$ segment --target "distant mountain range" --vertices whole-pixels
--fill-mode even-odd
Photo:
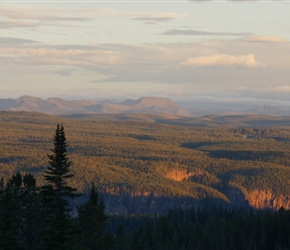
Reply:
[[[69,101],[58,98],[51,98],[44,100],[40,98],[28,96],[23,96],[17,99],[0,99],[0,110],[5,111],[32,111],[50,114],[109,114],[132,113],[161,114],[187,116],[191,115],[189,111],[180,105],[168,98],[150,97],[142,97],[136,100],[127,99],[127,100],[117,103],[110,102],[107,100],[103,102],[78,100],[74,101]]]
[[[274,107],[269,105],[261,105],[256,107],[255,107],[251,109],[245,111],[245,112],[253,114],[261,115],[265,114],[272,115],[279,115],[277,116],[289,115],[289,111],[281,109],[281,108]]]
[[[210,112],[198,110],[194,107],[194,101],[192,109],[187,109],[169,98],[153,97],[142,97],[136,100],[129,99],[119,102],[110,101],[110,100],[99,101],[78,100],[70,101],[59,98],[50,98],[45,100],[37,97],[27,96],[23,96],[16,99],[0,99],[0,110],[5,111],[31,111],[55,115],[87,114],[127,114],[131,113],[140,114],[159,114],[190,117],[190,116],[194,116],[196,117],[216,112],[213,110]],[[216,113],[227,115],[243,115],[247,114],[262,115],[268,115],[285,116],[290,115],[290,111],[268,105],[261,105],[244,111],[238,111],[224,110],[224,112],[218,112]]]

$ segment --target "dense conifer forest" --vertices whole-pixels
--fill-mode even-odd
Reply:
[[[39,185],[33,173],[25,173],[17,172],[7,179],[2,177],[0,183],[0,249],[6,250],[15,249],[24,250],[76,249],[80,250],[95,249],[135,249],[221,249],[267,249],[285,250],[290,248],[290,212],[282,207],[278,211],[235,208],[226,203],[202,207],[193,205],[188,208],[175,207],[163,215],[154,214],[143,215],[139,214],[131,215],[108,216],[105,210],[105,205],[94,183],[90,182],[90,190],[86,200],[81,204],[76,205],[73,201],[83,193],[73,186],[75,176],[72,170],[72,164],[70,160],[68,146],[63,126],[58,123],[53,140],[53,146],[48,155],[48,167],[42,172],[43,184]],[[192,144],[186,146],[192,148]]]
[[[149,249],[184,250],[226,250],[230,249],[241,250],[274,250],[282,250],[290,249],[290,211],[286,211],[282,208],[278,211],[246,211],[242,209],[231,209],[214,206],[206,209],[184,209],[178,208],[171,210],[166,216],[154,216],[145,218],[139,217],[112,218],[110,224],[112,230],[116,228],[113,223],[121,225],[115,233],[116,241],[116,249],[121,250]]]
[[[0,184],[0,249],[7,250],[12,249],[26,250],[40,249],[55,250],[72,249],[114,249],[118,250],[143,249],[173,249],[254,249],[290,249],[290,211],[286,211],[282,207],[278,212],[247,210],[225,207],[219,207],[215,205],[210,208],[204,209],[193,207],[189,209],[176,208],[169,211],[167,215],[143,216],[116,216],[109,219],[105,212],[105,206],[102,199],[99,199],[96,187],[92,184],[88,200],[83,204],[76,207],[76,212],[74,216],[68,200],[76,198],[79,194],[76,189],[68,185],[68,179],[75,177],[71,172],[71,164],[67,152],[67,144],[63,126],[58,124],[54,137],[54,146],[49,155],[49,166],[44,172],[45,185],[37,186],[35,177],[30,173],[23,175],[19,172],[13,176],[5,184],[2,176]]]
[[[139,121],[65,119],[37,113],[25,112],[0,112],[0,145],[1,149],[0,160],[0,176],[7,180],[19,171],[22,175],[32,173],[40,187],[46,184],[43,174],[49,165],[47,155],[51,147],[51,136],[58,121],[64,124],[69,143],[68,152],[73,163],[71,168],[74,178],[68,178],[68,184],[86,195],[78,198],[73,201],[77,206],[87,199],[91,184],[94,183],[106,205],[106,212],[110,214],[153,213],[165,213],[170,209],[180,204],[184,207],[220,204],[240,207],[271,208],[277,210],[283,205],[285,209],[290,208],[289,196],[290,192],[290,131],[289,127],[283,127],[283,122],[280,126],[268,127],[241,127],[237,126],[239,117],[227,118],[230,123],[220,125],[216,124],[209,127],[201,127],[197,124],[182,126],[160,123],[156,120],[150,120],[148,116],[135,115],[135,119],[143,119]],[[264,116],[256,118],[256,124],[262,124]],[[210,118],[204,118],[206,123]]]

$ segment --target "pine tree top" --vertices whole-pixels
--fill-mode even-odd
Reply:
[[[53,185],[54,189],[58,192],[63,193],[64,196],[68,196],[72,197],[73,195],[72,191],[76,191],[76,189],[72,188],[67,185],[67,179],[71,178],[74,176],[71,172],[70,168],[72,164],[68,157],[67,153],[67,149],[68,145],[67,143],[63,125],[62,124],[58,124],[55,132],[53,141],[54,145],[53,149],[51,149],[51,154],[48,155],[49,161],[49,165],[46,171],[45,170],[44,178],[49,184]]]

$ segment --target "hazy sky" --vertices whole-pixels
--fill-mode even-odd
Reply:
[[[45,98],[56,96],[71,99],[137,98],[143,96],[160,96],[174,99],[183,97],[189,100],[196,97],[206,97],[240,99],[266,99],[279,101],[288,100],[290,95],[290,2],[284,1],[133,1],[94,1],[87,2],[17,1],[12,1],[0,2],[0,98],[16,98],[22,95],[30,95]]]

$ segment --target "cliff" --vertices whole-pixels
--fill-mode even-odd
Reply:
[[[275,210],[279,210],[282,206],[285,209],[289,210],[290,208],[290,196],[281,194],[280,195],[276,195],[270,190],[259,190],[255,189],[255,190],[250,191],[247,196],[247,200],[248,200],[250,206],[259,209],[263,209],[270,208]]]

